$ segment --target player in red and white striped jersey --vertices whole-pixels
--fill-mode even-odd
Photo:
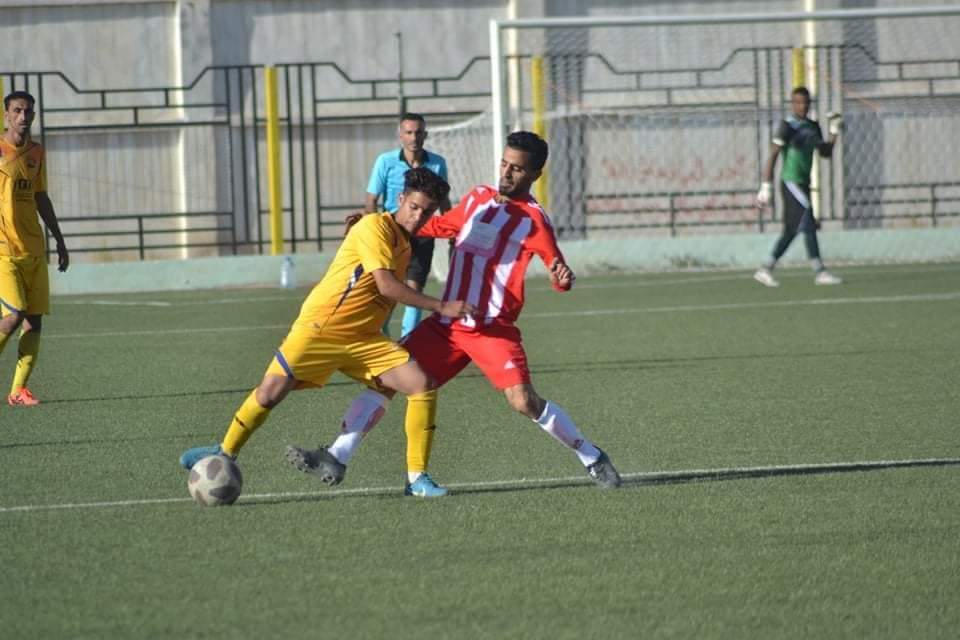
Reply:
[[[443,300],[465,300],[478,309],[478,316],[451,321],[435,314],[417,326],[401,343],[427,374],[441,387],[473,361],[497,389],[504,391],[508,403],[576,454],[590,476],[602,487],[619,487],[621,479],[607,455],[584,437],[576,425],[559,405],[541,398],[534,389],[516,321],[524,303],[524,280],[530,260],[536,255],[549,267],[551,283],[559,291],[569,290],[576,279],[558,247],[550,220],[530,193],[532,184],[539,178],[548,154],[547,143],[535,134],[521,131],[509,135],[502,157],[498,187],[477,186],[453,210],[432,219],[419,231],[422,236],[456,239]],[[409,396],[406,420],[408,477],[405,494],[435,498],[448,493],[425,474],[432,444],[437,404],[436,390]],[[359,447],[360,439],[341,434],[336,443],[337,447],[349,440]]]
[[[548,265],[563,265],[565,261],[556,241],[550,221],[544,211],[528,192],[510,200],[492,186],[478,186],[447,216],[436,218],[422,230],[421,235],[455,239],[455,248],[452,253],[449,273],[444,292],[444,300],[453,296],[469,297],[484,316],[480,321],[470,317],[465,323],[454,323],[453,329],[473,330],[483,326],[515,322],[523,306],[525,272],[530,261],[536,254]],[[563,285],[554,280],[554,287],[561,291],[568,290],[573,279]]]
[[[515,132],[509,136],[501,159],[499,187],[478,186],[465,196],[459,205],[442,216],[433,218],[420,230],[420,235],[456,239],[443,299],[465,299],[479,309],[480,316],[451,321],[433,315],[408,336],[403,345],[440,387],[473,361],[496,388],[503,391],[510,406],[536,422],[550,435],[573,450],[592,476],[601,486],[616,487],[621,479],[606,454],[585,438],[561,406],[540,397],[533,387],[519,329],[514,325],[524,304],[524,281],[529,263],[536,255],[549,267],[552,286],[559,291],[569,290],[576,279],[560,250],[548,216],[529,192],[540,175],[548,154],[547,143],[531,132]],[[409,397],[406,425],[408,446],[408,482],[413,483],[427,468],[436,411],[436,391]]]

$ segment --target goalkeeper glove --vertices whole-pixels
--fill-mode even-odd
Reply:
[[[831,112],[827,114],[828,124],[828,130],[831,135],[835,136],[840,134],[843,124],[843,120],[841,114]]]
[[[770,204],[772,197],[772,184],[769,182],[762,182],[761,186],[756,198],[757,205],[760,207],[765,207]]]

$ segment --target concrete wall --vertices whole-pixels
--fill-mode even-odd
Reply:
[[[284,180],[285,202],[299,231],[332,233],[346,208],[361,201],[371,162],[378,152],[395,145],[393,119],[398,109],[396,75],[400,69],[395,32],[403,33],[403,71],[406,77],[459,75],[473,57],[488,54],[487,20],[508,17],[508,0],[327,0],[182,0],[178,1],[90,0],[84,2],[0,0],[0,35],[9,46],[0,60],[0,72],[62,71],[80,90],[138,88],[108,97],[108,106],[230,102],[233,118],[228,124],[223,107],[138,111],[137,118],[177,126],[146,129],[116,128],[134,118],[130,110],[97,111],[102,97],[96,92],[79,94],[64,81],[45,76],[43,108],[88,106],[84,113],[44,113],[50,159],[51,193],[62,217],[238,210],[238,224],[230,231],[181,232],[185,229],[213,228],[231,222],[217,217],[165,218],[167,233],[151,236],[157,242],[251,240],[262,227],[266,199],[263,139],[251,130],[253,107],[263,116],[262,80],[254,93],[254,73],[204,71],[208,66],[331,61],[355,83],[329,66],[301,78],[292,71],[292,100],[281,99],[282,116],[312,120],[313,93],[323,125],[294,126],[291,146],[284,127],[284,162],[294,183]],[[763,123],[758,151],[755,113],[722,113],[717,105],[755,103],[778,118],[789,69],[781,64],[770,83],[762,77],[760,90],[676,90],[690,83],[690,74],[645,75],[640,79],[617,77],[592,62],[558,84],[594,107],[647,106],[644,114],[565,131],[572,149],[587,150],[574,166],[561,155],[563,123],[556,123],[555,171],[584,179],[580,193],[706,189],[743,190],[755,188],[770,129]],[[960,135],[956,105],[944,112],[943,103],[907,117],[878,119],[869,97],[888,85],[857,88],[868,97],[850,106],[865,123],[851,128],[848,158],[824,165],[823,182],[830,176],[872,182],[952,179],[953,152],[937,142]],[[775,25],[599,30],[552,34],[549,47],[602,53],[619,68],[642,69],[718,64],[736,47],[802,42],[799,23]],[[519,17],[784,11],[802,10],[801,0],[630,1],[626,0],[520,0],[515,7]],[[489,177],[490,142],[484,136],[486,120],[471,128],[442,132],[439,127],[488,106],[488,98],[410,99],[409,109],[431,112],[436,144],[450,155],[455,193]],[[950,37],[953,22],[930,20],[922,26],[929,38],[918,38],[909,23],[825,25],[818,29],[820,42],[856,37],[882,60],[887,54],[909,59],[928,54],[933,41],[939,54],[960,57],[960,40]],[[704,73],[705,83],[749,83],[755,80],[752,56],[740,56],[722,71]],[[483,61],[459,79],[443,83],[443,92],[487,92],[490,66]],[[519,53],[543,53],[547,35],[524,31],[517,47]],[[821,0],[817,8],[899,6],[895,1]],[[711,201],[720,212],[689,213],[688,222],[706,215],[741,215],[724,204],[744,204],[744,195]],[[637,87],[654,91],[585,96],[581,88]],[[153,252],[152,257],[210,256],[217,249]],[[76,239],[77,246],[94,248],[117,242],[117,237]],[[517,83],[523,109],[529,106],[529,73]],[[681,116],[672,107],[655,110],[669,99],[695,109]],[[638,204],[628,197],[603,203],[607,209]],[[96,131],[52,130],[80,124],[107,127]],[[137,259],[138,251],[102,256],[111,259]],[[326,246],[301,242],[296,251],[319,251]],[[430,91],[429,83],[413,83],[407,93]],[[164,93],[154,89],[189,85],[189,91]],[[958,86],[938,82],[938,92],[957,92]],[[86,232],[98,227],[92,222],[67,229]],[[581,212],[557,210],[560,222]],[[346,97],[365,98],[362,102],[337,102]],[[285,98],[286,76],[281,75],[281,96]],[[608,221],[600,213],[592,218],[601,225]]]

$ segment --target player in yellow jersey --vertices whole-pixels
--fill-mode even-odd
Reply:
[[[43,147],[30,139],[30,130],[35,114],[35,99],[28,92],[16,91],[4,97],[4,118],[6,130],[0,138],[0,319],[0,354],[15,331],[20,328],[18,358],[12,386],[6,402],[12,406],[32,406],[40,403],[26,386],[37,360],[43,315],[49,313],[49,286],[43,230],[37,217],[41,218],[56,240],[60,272],[66,271],[69,265],[69,257],[52,203],[46,192],[45,156]]]
[[[290,331],[273,358],[260,385],[246,399],[234,417],[220,445],[192,448],[181,455],[180,463],[186,470],[208,455],[222,454],[235,458],[252,433],[265,421],[271,411],[293,388],[322,387],[337,370],[369,387],[350,406],[341,424],[341,437],[329,448],[306,452],[298,449],[288,450],[288,460],[307,471],[317,468],[316,455],[340,469],[339,477],[319,474],[324,481],[334,485],[340,481],[347,461],[362,439],[383,415],[389,398],[397,391],[407,395],[423,393],[436,386],[404,349],[380,332],[385,320],[396,302],[428,309],[454,319],[472,316],[477,309],[462,301],[443,302],[412,289],[402,282],[411,254],[410,239],[448,197],[449,185],[426,167],[408,170],[396,213],[366,215],[348,233],[321,282],[311,291]]]

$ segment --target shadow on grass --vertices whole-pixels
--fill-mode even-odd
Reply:
[[[167,441],[180,441],[200,438],[201,434],[181,434],[177,435],[147,435],[127,437],[108,438],[67,439],[55,441],[46,441],[0,444],[0,450],[36,447],[62,447],[80,445],[116,444],[123,442],[140,442],[153,443]]]
[[[623,474],[623,488],[629,488],[707,482],[850,473],[862,473],[874,471],[907,468],[960,466],[960,457],[931,459],[876,461],[731,468],[633,473]],[[255,495],[243,498],[235,507],[302,502],[314,502],[348,498],[371,498],[388,499],[403,498],[402,491],[399,487],[381,487],[377,488],[335,489],[299,493]],[[568,477],[551,479],[474,483],[456,483],[448,485],[451,495],[487,494],[577,488],[587,488],[594,489],[592,480],[586,477]]]
[[[780,352],[752,354],[701,356],[673,358],[638,358],[605,360],[589,362],[576,362],[548,364],[530,368],[533,376],[557,373],[599,371],[617,371],[674,368],[695,366],[700,363],[749,360],[772,358],[811,358],[865,355],[881,353],[892,353],[891,349],[838,351],[824,351],[801,353],[786,353]],[[202,391],[188,391],[150,394],[134,394],[107,396],[94,396],[43,400],[45,404],[53,405],[90,402],[184,398],[248,393],[252,387],[245,388],[217,389]],[[469,369],[457,377],[462,378],[480,378],[484,375],[476,369]],[[358,385],[359,383],[348,380],[337,380],[327,383],[327,387]]]

